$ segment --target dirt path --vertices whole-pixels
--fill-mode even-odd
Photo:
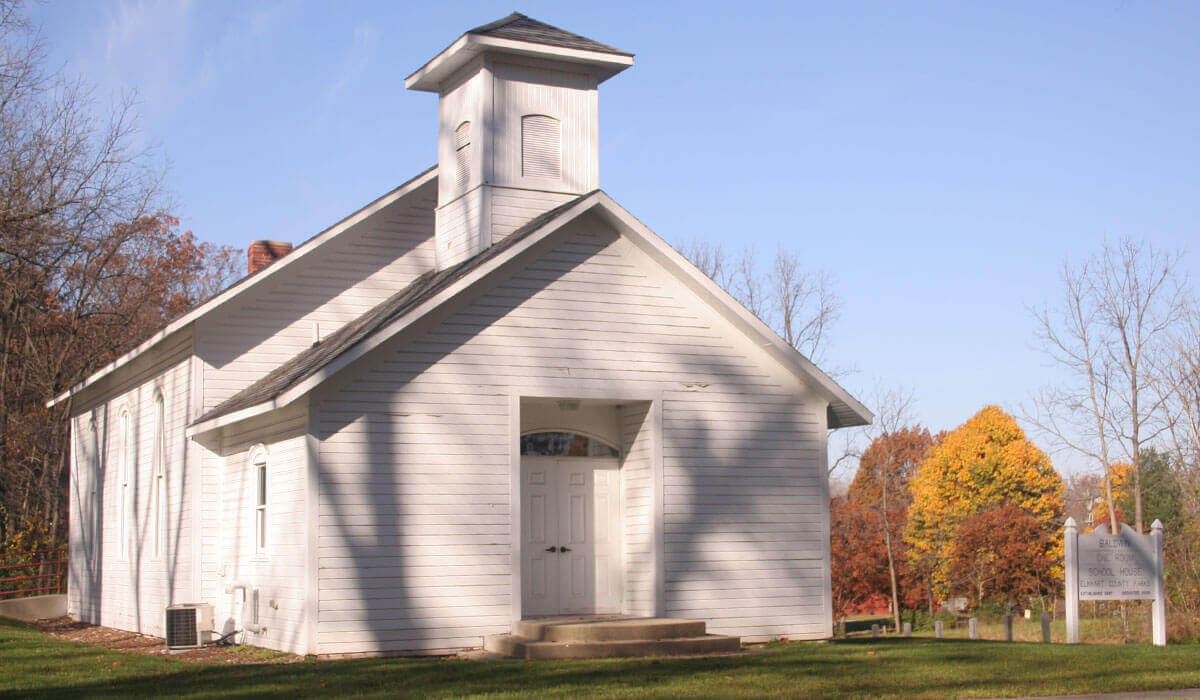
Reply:
[[[214,664],[267,664],[290,663],[302,661],[303,657],[250,646],[210,646],[201,649],[167,652],[164,639],[78,622],[65,617],[51,620],[39,620],[34,623],[41,631],[57,638],[80,642],[117,651],[154,655],[169,655],[175,658],[191,662]]]

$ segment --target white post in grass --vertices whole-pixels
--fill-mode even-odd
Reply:
[[[1076,523],[1073,518],[1068,517],[1065,523],[1065,586],[1066,608],[1065,612],[1066,630],[1066,640],[1068,644],[1079,644],[1079,617],[1078,550],[1078,532]]]
[[[1165,604],[1164,565],[1163,540],[1163,525],[1160,520],[1156,519],[1151,526],[1151,534],[1155,556],[1155,562],[1154,597],[1152,605],[1152,627],[1153,645],[1158,646],[1167,646],[1166,632]]]

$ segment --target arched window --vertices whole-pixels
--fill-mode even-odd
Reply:
[[[119,424],[120,428],[119,479],[119,520],[118,527],[119,541],[118,546],[121,559],[128,557],[130,536],[132,529],[130,525],[134,517],[132,499],[131,480],[136,458],[136,439],[129,410],[125,408],[120,415]]]
[[[265,553],[268,548],[268,453],[266,447],[260,444],[251,449],[248,459],[251,473],[250,477],[255,488],[254,495],[255,549],[256,553]]]
[[[458,191],[462,191],[468,184],[470,171],[470,147],[471,139],[470,128],[472,124],[468,121],[463,121],[455,130],[454,136],[455,158],[455,186]]]
[[[546,115],[526,115],[521,118],[522,168],[522,175],[528,177],[561,179],[561,126],[559,120]]]
[[[595,457],[619,457],[619,451],[614,447],[596,438],[577,433],[560,431],[544,431],[521,435],[521,454],[525,456]]]
[[[166,461],[165,410],[163,394],[156,392],[154,399],[154,428],[152,492],[152,519],[154,550],[155,557],[162,557],[166,538],[165,528],[167,523],[166,504],[165,465]]]

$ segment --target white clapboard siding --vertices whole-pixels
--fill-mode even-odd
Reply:
[[[436,215],[436,255],[439,268],[444,268],[458,263],[480,252],[491,243],[489,233],[483,224],[484,214],[484,188],[475,188],[438,208]]]
[[[320,253],[297,260],[280,273],[256,286],[232,306],[198,321],[196,353],[205,362],[203,404],[206,411],[220,403],[312,344],[315,330],[323,338],[395,293],[435,265],[433,235],[436,180],[431,181],[323,245]]]
[[[568,193],[489,186],[491,215],[491,232],[493,242],[499,242],[521,226],[542,214],[578,196]]]
[[[649,402],[639,402],[625,407],[622,413],[622,449],[623,459],[621,464],[624,538],[624,608],[629,614],[651,616],[655,614],[655,585],[653,552],[654,542],[653,481],[653,441]]]
[[[170,340],[158,353],[130,364],[106,382],[125,389],[103,395],[71,418],[71,465],[69,479],[69,529],[68,614],[83,621],[151,635],[162,636],[165,606],[190,599],[194,593],[192,573],[193,505],[190,493],[197,473],[188,462],[184,431],[188,421],[191,335],[186,332]],[[155,396],[161,393],[163,399],[162,470],[164,501],[157,535],[161,540],[156,548],[154,479],[156,434]],[[122,456],[121,415],[127,411],[134,449],[129,465],[126,521],[122,530],[121,463]],[[127,535],[128,549],[122,555],[121,532]]]
[[[493,62],[493,104],[495,129],[491,138],[493,171],[491,181],[500,185],[545,190],[583,193],[595,188],[598,177],[597,157],[598,129],[597,97],[595,78],[582,73]],[[558,122],[558,168],[527,171],[525,166],[530,164],[522,146],[545,146],[544,140],[533,139],[531,144],[524,137],[523,130],[528,116],[549,117]]]
[[[663,445],[653,446],[645,401],[627,403],[622,415],[625,582],[629,612],[654,613],[652,464],[660,446],[664,462],[665,561],[661,561],[666,611],[710,620],[711,628],[752,638],[829,636],[824,614],[827,561],[820,541],[824,471],[819,468],[824,404],[804,393],[799,384],[689,293],[663,279],[661,271],[599,221],[574,222],[549,253],[524,262],[478,296],[446,311],[434,331],[390,342],[325,385],[313,397],[320,463],[319,654],[444,650],[480,646],[482,635],[508,632],[512,566],[510,395],[560,380],[619,399],[625,386],[662,395]],[[359,614],[358,624],[345,624],[347,609]]]
[[[240,595],[224,592],[233,582],[243,582],[258,590],[258,623],[266,628],[262,633],[247,633],[247,643],[295,653],[307,653],[307,631],[304,614],[307,555],[306,540],[306,476],[307,410],[303,405],[296,405],[226,430],[223,436],[219,471],[214,487],[218,492],[212,549],[216,554],[216,577],[209,577],[207,602],[215,603],[218,631],[229,632],[239,620],[243,623]],[[259,552],[255,542],[257,474],[249,460],[255,447],[261,444],[267,450],[267,551]]]

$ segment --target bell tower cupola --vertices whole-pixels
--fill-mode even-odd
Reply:
[[[439,93],[438,202],[435,221],[438,269],[450,267],[500,241],[523,224],[570,199],[598,188],[598,85],[633,64],[633,55],[513,12],[507,17],[469,31],[405,80],[409,89]]]

